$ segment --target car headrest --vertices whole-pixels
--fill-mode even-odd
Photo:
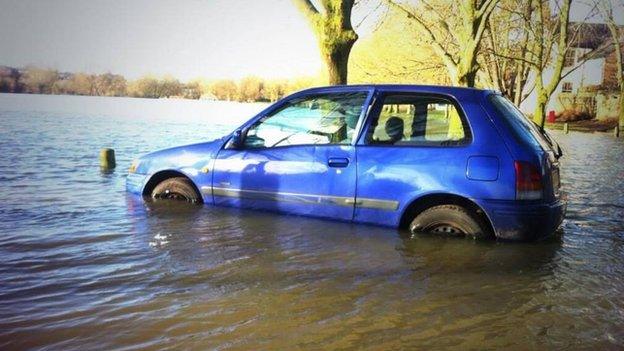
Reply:
[[[396,116],[392,116],[386,121],[385,126],[385,130],[391,141],[394,142],[401,140],[403,138],[404,130],[404,122],[401,118]]]

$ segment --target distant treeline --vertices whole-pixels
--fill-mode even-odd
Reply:
[[[169,98],[206,99],[251,102],[262,101],[274,101],[289,93],[309,87],[315,84],[315,80],[311,78],[301,78],[293,80],[267,80],[256,77],[247,77],[238,81],[230,80],[221,80],[211,81],[199,79],[184,83],[172,77],[161,78],[149,76],[130,81],[121,75],[108,73],[102,74],[68,73],[55,70],[36,67],[27,67],[22,69],[4,66],[0,66],[0,93],[17,93],[104,96],[124,96],[146,98]]]

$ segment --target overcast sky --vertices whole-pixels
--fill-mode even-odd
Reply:
[[[66,71],[107,72],[120,73],[132,78],[146,74],[170,74],[184,80],[200,76],[236,78],[251,74],[267,77],[284,77],[317,74],[321,66],[314,36],[303,19],[289,0],[187,0],[183,1],[163,0],[133,0],[129,1],[95,0],[0,0],[0,64],[19,66],[31,64],[50,67]]]
[[[290,0],[44,0],[0,0],[0,64],[21,67],[30,64],[67,71],[96,73],[111,72],[134,78],[145,74],[172,75],[183,80],[199,77],[216,78],[238,78],[252,74],[268,78],[316,75],[322,69],[314,36]],[[577,6],[572,13],[573,19],[582,19],[584,11]]]

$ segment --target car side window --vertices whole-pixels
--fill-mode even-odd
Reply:
[[[398,95],[386,95],[383,100],[380,112],[377,118],[373,120],[366,137],[366,143],[372,145],[429,145],[436,146],[458,145],[468,141],[468,129],[465,119],[454,102],[446,98],[426,95],[396,94]]]
[[[292,99],[279,109],[257,121],[247,132],[244,144],[246,148],[265,148],[296,145],[350,144],[355,133],[355,129],[368,93],[364,92],[354,92],[350,93],[341,93],[310,95]]]

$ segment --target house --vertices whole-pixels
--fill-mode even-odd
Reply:
[[[566,54],[562,79],[552,96],[547,107],[547,111],[554,111],[558,114],[565,111],[581,112],[597,119],[604,119],[617,118],[619,106],[619,89],[617,75],[617,61],[611,35],[606,25],[602,23],[570,23],[571,44]],[[532,113],[536,103],[536,92],[532,92],[522,104],[521,109],[527,113]],[[553,73],[552,66],[543,73],[546,82],[550,81]],[[620,39],[620,45],[624,45],[624,41]]]

